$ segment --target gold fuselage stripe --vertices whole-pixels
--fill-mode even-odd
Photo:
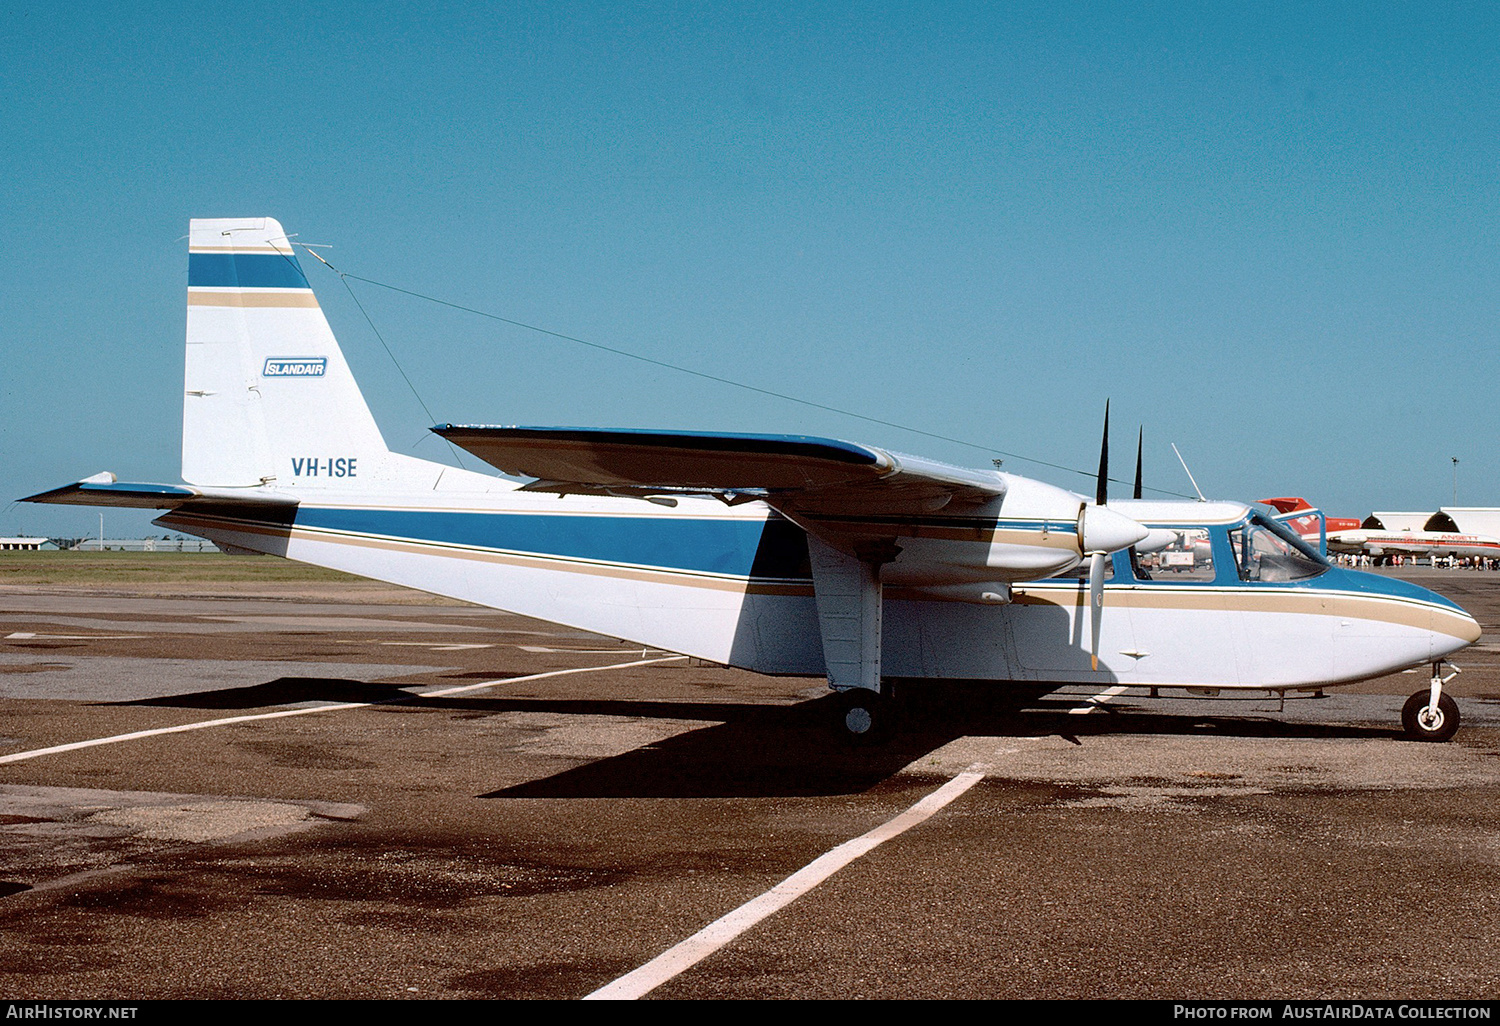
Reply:
[[[1335,618],[1368,620],[1445,634],[1474,641],[1474,622],[1464,613],[1433,604],[1396,597],[1320,589],[1261,589],[1251,586],[1223,589],[1211,586],[1196,588],[1128,584],[1105,586],[1105,605],[1118,608],[1152,610],[1199,611],[1230,611],[1330,616]],[[1066,608],[1087,603],[1087,586],[1050,587],[1032,583],[1017,587],[1014,599],[1018,604],[1051,605]]]

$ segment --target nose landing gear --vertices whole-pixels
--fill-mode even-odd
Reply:
[[[1441,660],[1433,663],[1429,690],[1416,692],[1403,704],[1402,723],[1408,737],[1417,740],[1441,742],[1449,740],[1458,729],[1460,718],[1457,705],[1451,697],[1442,693],[1442,687],[1462,671],[1450,663],[1451,672],[1444,676],[1442,671],[1444,664]]]

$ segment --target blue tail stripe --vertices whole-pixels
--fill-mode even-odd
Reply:
[[[189,286],[263,288],[310,288],[296,256],[270,253],[261,254],[189,253]]]

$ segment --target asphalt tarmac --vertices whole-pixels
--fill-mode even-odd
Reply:
[[[1428,745],[1400,737],[1399,708],[1426,673],[1400,674],[1315,698],[1237,700],[1069,689],[1012,710],[989,689],[951,686],[909,694],[906,729],[887,747],[853,750],[831,732],[824,684],[727,670],[494,611],[432,602],[377,585],[0,586],[0,996],[11,999],[304,998],[826,998],[1491,999],[1500,991],[1500,574],[1416,570],[1420,582],[1457,598],[1486,628],[1452,687],[1465,721],[1454,742]]]

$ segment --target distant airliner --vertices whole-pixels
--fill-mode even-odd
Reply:
[[[1378,558],[1394,555],[1472,557],[1500,558],[1500,540],[1480,535],[1470,535],[1428,531],[1388,531],[1356,529],[1329,532],[1328,548],[1336,553],[1365,554]]]

